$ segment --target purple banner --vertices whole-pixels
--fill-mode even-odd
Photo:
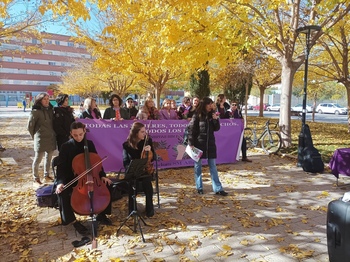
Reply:
[[[152,121],[138,121],[146,125],[146,129],[153,141],[153,145],[158,157],[158,168],[162,169],[189,166],[193,166],[194,162],[185,152],[185,146],[182,144],[184,131],[189,122],[185,120],[156,120]],[[118,171],[123,167],[122,156],[122,143],[126,140],[134,120],[112,121],[114,120],[79,119],[82,123],[86,124],[88,131],[87,138],[93,141],[100,157],[109,156],[102,164],[106,172],[114,171]],[[217,149],[217,163],[235,163],[238,159],[242,133],[243,129],[243,122],[239,119],[222,119],[220,122],[220,130],[215,133]]]

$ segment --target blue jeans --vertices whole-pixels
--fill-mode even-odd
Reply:
[[[219,179],[217,170],[216,165],[216,159],[208,159],[208,163],[210,171],[211,178],[212,182],[212,186],[213,190],[215,193],[223,190],[221,183]],[[197,162],[195,162],[194,167],[196,188],[197,190],[201,190],[203,189],[202,176],[202,159],[201,159]]]

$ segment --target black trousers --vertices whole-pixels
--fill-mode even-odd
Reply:
[[[242,153],[242,157],[243,159],[247,157],[247,150],[246,139],[243,137],[241,148]]]
[[[76,217],[74,211],[71,206],[71,197],[73,190],[73,188],[68,188],[62,192],[58,195],[58,199],[60,208],[60,212],[62,223],[63,225],[67,225],[75,221]],[[111,214],[111,201],[110,201],[106,209],[99,214],[103,214],[107,215]]]
[[[138,191],[139,192],[144,192],[146,200],[146,212],[147,214],[151,213],[154,209],[153,202],[153,191],[152,178],[151,176],[140,179],[134,180],[129,182],[129,198],[128,203],[129,209],[129,213],[134,210],[133,202],[133,198],[134,192],[133,187],[136,181],[136,195]]]

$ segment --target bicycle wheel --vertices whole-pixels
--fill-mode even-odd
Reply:
[[[272,154],[276,154],[279,151],[281,147],[282,141],[280,134],[276,131],[270,131],[270,133],[266,132],[263,136],[261,141],[261,145],[263,149],[266,153]]]
[[[244,131],[244,137],[246,140],[246,144],[247,148],[254,148],[253,137],[253,132],[251,128],[245,128]]]

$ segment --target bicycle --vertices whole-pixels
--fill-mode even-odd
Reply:
[[[247,144],[247,148],[252,148],[257,147],[260,141],[261,141],[261,146],[264,151],[269,154],[274,154],[278,153],[280,149],[282,144],[282,140],[280,135],[278,131],[272,130],[270,128],[270,120],[268,120],[265,124],[263,128],[259,129],[257,129],[257,123],[255,120],[253,123],[254,126],[253,129],[248,127],[244,129],[244,136],[246,140]],[[257,131],[258,130],[264,130],[258,138]],[[275,129],[278,125],[278,123],[276,123],[275,127],[272,129]]]

